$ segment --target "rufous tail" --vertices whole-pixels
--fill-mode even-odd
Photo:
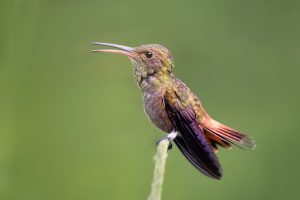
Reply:
[[[202,125],[205,131],[205,134],[207,138],[210,142],[215,151],[216,149],[217,151],[217,144],[223,147],[228,148],[232,146],[233,145],[237,146],[245,150],[253,149],[255,148],[255,144],[254,140],[250,137],[240,132],[220,123],[211,118],[207,118]]]

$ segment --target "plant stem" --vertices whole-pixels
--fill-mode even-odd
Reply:
[[[163,185],[165,168],[167,156],[168,155],[167,153],[169,144],[169,140],[168,139],[164,139],[160,141],[157,148],[157,152],[155,156],[155,165],[152,183],[151,186],[151,191],[147,199],[148,200],[161,200],[162,187]]]

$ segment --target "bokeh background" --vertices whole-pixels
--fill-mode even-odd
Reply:
[[[140,93],[133,80],[131,63],[125,57],[106,54],[90,54],[88,50],[96,48],[89,43],[93,41],[116,43],[131,46],[149,43],[163,44],[171,50],[176,61],[175,74],[187,83],[200,98],[209,113],[218,120],[254,137],[257,144],[256,151],[246,152],[238,149],[221,150],[218,154],[224,169],[224,178],[220,181],[211,180],[195,170],[175,147],[169,154],[163,194],[163,199],[179,200],[184,199],[244,199],[296,199],[299,195],[299,175],[300,161],[298,148],[300,136],[299,119],[300,103],[299,88],[300,58],[299,54],[300,16],[300,1],[277,1],[261,0],[245,1],[231,0],[159,1],[49,0],[1,0],[0,5],[0,192],[0,200],[40,200],[123,199],[134,200],[146,199],[149,192],[153,169],[153,157],[155,153],[155,141],[164,134],[153,126],[144,115]]]

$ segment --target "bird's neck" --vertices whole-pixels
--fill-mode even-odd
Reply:
[[[172,80],[174,77],[172,73],[164,72],[156,72],[150,75],[149,75],[140,82],[139,85],[140,89],[144,92],[148,93],[152,93],[159,92],[163,90],[170,84],[172,83]]]

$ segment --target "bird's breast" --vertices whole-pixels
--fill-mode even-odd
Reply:
[[[164,106],[163,99],[164,91],[157,91],[154,93],[148,93],[146,92],[143,94],[144,104],[145,113],[149,116],[150,119],[157,127],[165,132],[170,133],[174,128],[173,124],[172,123],[169,118],[168,114],[165,109],[165,104]]]

